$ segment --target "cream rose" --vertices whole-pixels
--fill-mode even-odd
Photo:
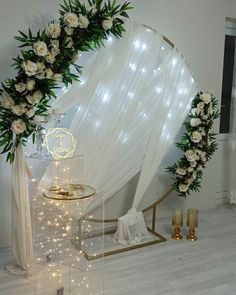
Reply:
[[[17,92],[21,93],[25,91],[26,89],[26,84],[24,83],[19,83],[15,85],[15,88]]]
[[[2,96],[2,97],[0,101],[0,105],[4,108],[6,109],[10,109],[15,105],[14,101],[10,95],[6,93]]]
[[[205,106],[203,102],[199,102],[197,105],[197,109],[202,110],[204,107]]]
[[[37,62],[37,67],[38,71],[37,72],[43,71],[46,67],[44,63],[42,62]]]
[[[79,28],[84,29],[88,27],[89,23],[89,21],[87,17],[83,15],[79,15],[78,22],[78,24]]]
[[[187,150],[185,153],[185,155],[187,159],[189,162],[193,162],[197,160],[198,158],[197,154],[192,150],[190,149],[191,150]]]
[[[59,37],[61,33],[61,29],[60,24],[56,24],[52,23],[48,26],[46,33],[48,37],[55,39]]]
[[[91,6],[86,7],[86,11],[87,13],[91,13],[93,16],[97,11],[97,9],[95,5],[91,5]]]
[[[199,118],[192,118],[190,121],[190,125],[193,127],[197,127],[197,126],[201,125],[202,122],[201,121]]]
[[[59,41],[60,40],[51,40],[50,43],[50,45],[52,48],[59,49],[59,44],[60,46]]]
[[[14,120],[11,125],[11,127],[12,131],[16,134],[20,134],[24,132],[26,129],[26,124],[20,119],[16,119],[18,120]]]
[[[34,116],[35,114],[35,109],[32,108],[30,109],[26,112],[26,116],[30,118]]]
[[[28,95],[26,98],[27,100],[30,104],[34,104],[40,101],[43,97],[43,95],[41,91],[38,90],[34,92],[33,95]]]
[[[54,59],[60,52],[60,49],[52,47],[50,51],[51,54]]]
[[[12,111],[15,115],[20,116],[22,115],[26,112],[25,105],[21,104],[20,105],[16,105],[12,107]]]
[[[187,171],[190,173],[194,171],[194,168],[192,167],[188,167]]]
[[[41,41],[36,41],[38,42],[34,43],[33,48],[35,54],[39,56],[42,56],[43,57],[47,55],[48,51],[47,44],[45,42]]]
[[[182,168],[177,168],[176,170],[176,174],[184,176],[185,174],[186,176],[186,169]]]
[[[47,79],[51,79],[53,75],[53,71],[49,68],[48,67],[45,71],[45,74]]]
[[[62,75],[60,74],[54,74],[53,79],[57,84],[60,84],[62,81]]]
[[[191,136],[191,140],[192,142],[197,143],[201,141],[202,139],[202,134],[200,132],[196,131],[194,131]]]
[[[74,32],[74,29],[69,27],[65,27],[65,31],[68,36],[72,36]]]
[[[185,184],[182,184],[182,182],[179,186],[179,191],[182,192],[187,192],[189,189],[189,185]]]
[[[78,17],[75,13],[71,13],[69,12],[65,14],[64,17],[64,22],[67,26],[71,28],[74,28],[78,27],[79,23]]]
[[[38,69],[37,64],[29,60],[26,60],[28,61],[24,61],[22,64],[22,67],[24,70],[27,76],[31,76],[36,75]]]
[[[27,81],[26,86],[26,87],[28,91],[32,91],[35,87],[35,80],[33,79],[31,79]]]
[[[200,99],[206,104],[209,104],[210,103],[212,99],[211,100],[211,95],[207,93],[204,93],[200,95]]]
[[[113,26],[113,18],[111,17],[106,17],[108,18],[102,21],[102,25],[103,29],[107,31],[108,30],[112,28]]]
[[[191,162],[190,163],[190,167],[195,168],[197,166],[197,162],[195,161]]]
[[[52,54],[51,52],[49,53],[48,53],[46,57],[46,61],[51,64],[53,64],[55,62],[55,58]]]

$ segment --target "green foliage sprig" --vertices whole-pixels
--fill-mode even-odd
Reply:
[[[218,103],[215,96],[212,94],[199,92],[192,101],[191,111],[184,125],[186,130],[180,141],[175,145],[185,154],[176,162],[165,170],[173,175],[173,182],[172,187],[182,196],[186,197],[192,191],[199,191],[201,184],[203,174],[203,170],[206,166],[206,162],[210,160],[217,149],[216,134],[212,131],[214,120],[218,118],[220,114],[217,108]]]
[[[62,82],[66,87],[74,81],[79,81],[79,77],[81,73],[81,67],[75,63],[78,52],[89,51],[103,46],[103,42],[107,39],[109,34],[113,34],[117,37],[122,37],[123,32],[125,31],[123,18],[128,18],[127,10],[133,9],[128,1],[121,5],[116,5],[116,1],[109,1],[105,4],[103,0],[88,0],[87,5],[83,4],[78,0],[64,0],[60,10],[60,17],[58,22],[51,22],[45,30],[39,30],[35,36],[29,28],[27,33],[19,31],[19,36],[14,38],[20,42],[21,54],[14,58],[13,66],[17,72],[16,78],[6,79],[0,90],[0,143],[1,153],[7,153],[7,161],[13,162],[16,148],[20,143],[24,145],[27,141],[28,137],[35,133],[36,129],[35,120],[37,116],[47,115],[49,111],[49,101],[57,96],[55,91]],[[73,74],[71,70],[71,66],[75,67],[78,73],[77,75]]]

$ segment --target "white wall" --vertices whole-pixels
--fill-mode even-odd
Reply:
[[[224,48],[224,34],[225,16],[236,18],[236,0],[139,0],[133,2],[135,9],[130,15],[137,20],[155,28],[170,38],[183,53],[190,65],[200,89],[207,90],[213,90],[219,98],[221,93],[223,58]],[[0,0],[0,80],[12,75],[13,71],[10,67],[12,57],[16,56],[16,41],[12,40],[18,29],[25,30],[30,26],[34,30],[43,26],[49,20],[58,16],[59,0]],[[220,136],[220,147],[213,161],[211,161],[206,170],[202,189],[200,194],[194,194],[185,202],[178,198],[173,198],[160,207],[160,215],[169,214],[169,210],[176,202],[184,206],[194,206],[204,209],[215,207],[218,197],[224,197],[224,192],[227,188],[227,166],[225,161],[227,144],[227,137]],[[7,245],[10,241],[10,171],[9,166],[4,164],[4,157],[0,157],[0,164],[0,245]],[[119,197],[106,203],[108,217],[117,216],[125,212],[131,203],[136,179],[135,179],[119,193]],[[149,204],[156,194],[155,180],[141,206]]]

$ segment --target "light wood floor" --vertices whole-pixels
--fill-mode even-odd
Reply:
[[[236,207],[229,209],[219,209],[200,214],[198,233],[199,239],[197,242],[190,242],[184,239],[180,241],[175,241],[170,238],[171,231],[169,219],[162,219],[158,224],[158,228],[160,233],[167,237],[167,242],[132,251],[106,258],[104,262],[105,276],[105,295],[193,295],[236,295]],[[4,273],[4,265],[10,260],[9,249],[0,249],[0,295],[34,295],[33,282],[26,279]],[[186,229],[182,231],[186,235]],[[99,267],[100,262],[97,262]]]

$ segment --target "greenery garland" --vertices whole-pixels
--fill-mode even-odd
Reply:
[[[184,124],[186,131],[179,142],[176,144],[179,149],[184,152],[184,155],[175,163],[167,168],[167,171],[173,175],[172,179],[174,180],[172,187],[182,196],[186,197],[192,191],[199,191],[203,174],[203,170],[206,166],[206,162],[210,160],[217,149],[216,135],[212,130],[214,120],[218,118],[220,114],[217,108],[218,102],[213,94],[199,92],[192,101],[191,111],[186,122]]]
[[[14,62],[13,67],[17,70],[16,78],[6,79],[0,90],[0,146],[3,153],[7,153],[7,161],[13,162],[16,148],[20,143],[24,145],[26,143],[29,136],[33,135],[33,142],[36,129],[35,120],[36,116],[47,115],[50,107],[49,102],[52,98],[56,98],[55,90],[62,82],[66,87],[75,80],[79,82],[79,74],[81,74],[81,67],[75,63],[78,52],[93,50],[102,46],[104,41],[111,32],[117,37],[122,37],[123,32],[125,31],[123,17],[128,18],[127,10],[132,9],[128,1],[121,5],[116,5],[116,1],[103,3],[103,0],[88,0],[88,5],[83,4],[78,0],[65,0],[61,6],[59,22],[51,22],[45,30],[40,31],[34,36],[29,28],[28,34],[19,31],[19,36],[14,38],[22,43],[18,48],[27,48],[27,50],[21,50],[21,54],[14,58]],[[78,76],[72,73],[70,68],[71,64],[78,72]]]

